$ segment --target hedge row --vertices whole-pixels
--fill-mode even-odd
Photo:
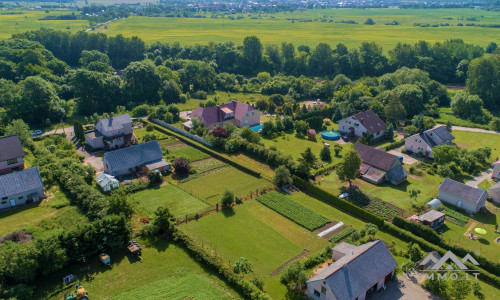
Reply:
[[[477,260],[481,267],[495,275],[500,277],[500,264],[487,259],[483,256],[477,255],[475,253],[460,246],[445,243],[431,228],[426,226],[405,220],[405,219],[396,217],[393,221],[394,225],[406,230],[419,237],[424,239],[429,242],[436,244],[443,248],[447,250],[451,250],[455,254],[463,257],[468,254],[472,256]]]
[[[410,232],[396,226],[385,221],[381,229],[386,232],[406,242],[413,242],[419,245],[421,249],[427,252],[436,251],[443,255],[448,251],[429,242],[422,238],[415,235]],[[480,266],[475,266],[469,263],[465,264],[470,268],[475,270],[479,270],[480,274],[478,278],[500,289],[500,278],[497,276],[487,271],[488,264],[483,262],[483,263],[478,260]],[[449,249],[456,255],[461,256],[465,256],[467,252],[463,253],[455,250],[456,249]],[[473,256],[475,254],[469,253]]]
[[[240,170],[260,178],[261,176],[260,172],[255,171],[232,160],[222,155],[217,152],[203,146],[182,135],[176,133],[172,131],[153,123],[147,121],[147,123],[153,125],[155,129],[166,134],[174,136],[180,140],[191,146],[200,150],[230,165]]]
[[[331,117],[334,113],[336,109],[335,107],[330,107],[322,109],[314,110],[313,110],[306,113],[299,113],[294,115],[293,119],[296,120],[305,120],[314,117],[331,118]]]
[[[244,295],[246,299],[265,300],[270,299],[267,295],[253,284],[235,273],[232,269],[225,266],[222,260],[212,255],[199,246],[188,236],[180,230],[176,230],[174,234],[174,239],[182,245],[195,257],[206,265],[214,270],[225,278],[231,286],[232,286]]]
[[[339,198],[330,193],[325,191],[318,187],[294,175],[293,176],[293,180],[295,185],[313,195],[323,200],[330,202],[334,206],[344,210],[356,216],[374,224],[380,227],[384,225],[384,219],[376,215],[353,204],[345,200]]]
[[[426,240],[435,244],[442,244],[442,240],[440,236],[430,227],[416,222],[410,222],[403,218],[397,216],[393,218],[393,224],[397,226],[413,233],[418,236],[422,237]]]
[[[388,151],[399,147],[404,145],[405,143],[405,139],[400,139],[402,140],[399,140],[388,145],[384,147],[385,151]]]

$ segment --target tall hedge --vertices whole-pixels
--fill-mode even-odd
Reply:
[[[418,236],[422,237],[426,240],[435,244],[441,245],[443,242],[439,235],[431,228],[420,223],[407,221],[406,219],[397,216],[393,218],[393,224],[397,226],[413,233]]]
[[[376,215],[353,204],[345,200],[341,199],[326,191],[294,175],[293,178],[295,185],[313,195],[332,204],[332,205],[348,212],[352,214],[376,225],[380,227],[384,225],[384,219]]]

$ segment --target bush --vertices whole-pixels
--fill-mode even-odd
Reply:
[[[405,144],[405,140],[404,139],[400,139],[402,140],[399,140],[388,145],[384,147],[384,150],[387,151],[403,146]]]
[[[148,173],[148,177],[150,186],[155,186],[160,184],[163,182],[163,178],[161,174],[158,170],[153,170]]]
[[[191,95],[191,97],[195,99],[206,100],[207,98],[207,92],[203,91],[204,90],[200,90],[196,92]]]
[[[147,132],[151,132],[154,131],[154,126],[152,124],[148,124],[145,128],[145,129]]]
[[[151,112],[151,108],[149,105],[145,104],[135,107],[132,111],[132,117],[143,117],[148,116]]]
[[[234,193],[231,191],[227,189],[226,189],[221,199],[221,205],[225,207],[229,207],[230,206],[234,203],[235,199]]]
[[[425,240],[438,245],[443,243],[439,235],[431,228],[422,224],[408,221],[403,218],[396,216],[393,220],[393,224],[399,227],[409,231],[418,236],[425,238]]]
[[[174,167],[176,173],[185,174],[189,173],[189,171],[191,168],[188,161],[184,158],[182,157],[178,157],[180,158],[176,158],[172,163],[173,168]]]

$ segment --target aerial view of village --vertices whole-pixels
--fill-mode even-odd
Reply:
[[[500,0],[491,0],[122,0],[0,0],[0,299],[101,300],[111,299],[226,300],[234,299],[277,300],[447,300],[500,299],[500,27]]]

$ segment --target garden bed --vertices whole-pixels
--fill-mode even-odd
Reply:
[[[341,190],[350,194],[350,196],[344,199],[381,217],[387,220],[390,220],[396,216],[404,216],[404,210],[390,203],[384,201],[378,198],[374,198],[369,196],[365,194],[361,191],[356,189],[348,189],[342,186]]]

